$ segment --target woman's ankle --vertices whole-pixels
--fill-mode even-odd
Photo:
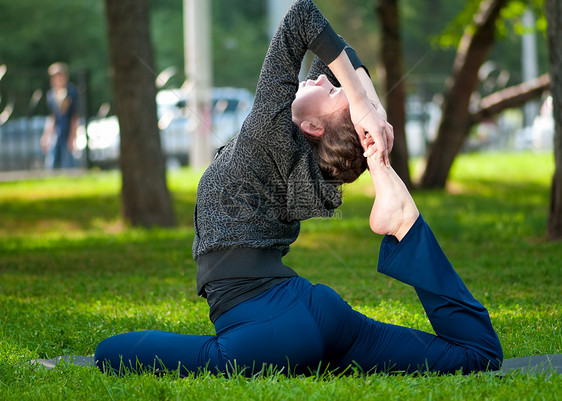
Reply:
[[[408,190],[400,178],[392,168],[388,168],[378,164],[370,163],[370,172],[375,186],[376,196],[370,216],[370,227],[375,233],[395,236],[399,241],[406,235],[417,219],[419,215],[418,210]]]

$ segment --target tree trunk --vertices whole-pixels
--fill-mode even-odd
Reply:
[[[548,22],[548,35],[551,81],[551,90],[553,98],[553,114],[555,122],[554,150],[555,164],[555,172],[552,181],[551,195],[548,219],[548,226],[547,230],[548,238],[552,240],[562,240],[562,115],[561,111],[562,103],[562,6],[559,0],[546,0],[546,14]]]
[[[409,158],[405,130],[405,92],[402,50],[398,10],[398,0],[379,0],[376,10],[382,27],[382,59],[385,71],[384,88],[385,93],[383,101],[386,107],[388,121],[393,125],[395,138],[393,150],[391,154],[391,164],[408,188],[412,188],[412,183],[408,164]]]
[[[149,35],[146,0],[105,0],[110,58],[113,71],[113,84],[114,100],[120,127],[120,165],[122,173],[122,203],[124,219],[134,226],[175,226],[175,217],[166,181],[165,160],[162,153],[157,122],[155,76],[153,66],[153,55]]]
[[[471,96],[478,84],[478,72],[481,66],[486,59],[493,45],[495,34],[495,24],[502,9],[508,0],[483,0],[478,13],[475,17],[473,29],[467,29],[460,42],[443,105],[442,116],[435,142],[432,144],[428,158],[426,168],[421,181],[421,188],[444,188],[445,184],[454,160],[461,149],[469,130],[470,122],[469,105]]]

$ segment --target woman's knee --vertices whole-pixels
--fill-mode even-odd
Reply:
[[[502,346],[498,337],[493,329],[491,329],[487,332],[482,334],[480,338],[480,343],[476,345],[471,345],[470,348],[473,352],[473,370],[498,370],[503,360],[503,351]]]
[[[94,354],[94,358],[95,364],[101,372],[115,371],[115,369],[118,369],[117,359],[119,359],[117,347],[115,345],[115,341],[114,336],[105,339],[100,342],[97,346]]]

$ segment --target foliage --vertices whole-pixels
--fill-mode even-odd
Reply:
[[[266,2],[259,0],[211,0],[212,27],[211,25],[214,85],[243,87],[254,90],[269,40],[267,36],[266,15]],[[174,67],[178,73],[169,84],[173,86],[180,86],[185,79],[183,47],[184,49],[183,12],[181,1],[168,1],[163,2],[152,0],[150,4],[151,8],[151,26],[157,65],[157,72],[169,67]]]
[[[169,84],[174,87],[180,87],[184,80],[183,62],[184,41],[183,30],[183,10],[181,1],[171,1],[149,1],[149,8],[151,31],[156,72],[160,72],[167,68],[172,67],[176,69],[178,76],[173,77]]]
[[[39,3],[33,0],[24,0],[18,1],[0,0],[0,39],[2,43],[0,50],[0,64],[7,64],[8,71],[2,82],[2,93],[10,95],[16,102],[15,115],[24,115],[30,112],[45,113],[44,101],[40,110],[28,110],[29,97],[36,88],[44,90],[48,89],[48,78],[46,72],[48,65],[56,61],[65,61],[69,63],[74,80],[77,72],[87,68],[90,74],[91,99],[105,100],[109,99],[108,65],[107,47],[105,41],[105,24],[103,16],[103,5],[102,1],[76,0],[44,0]]]
[[[183,380],[171,375],[159,377],[146,375],[117,378],[93,370],[64,364],[50,371],[28,364],[33,358],[49,358],[62,354],[92,355],[99,340],[124,331],[152,328],[187,333],[213,334],[207,304],[195,294],[195,267],[190,250],[193,233],[192,216],[200,171],[178,170],[168,175],[181,226],[174,229],[141,230],[124,226],[120,220],[119,199],[120,175],[116,172],[93,172],[81,177],[65,177],[0,183],[0,394],[0,400],[68,400],[269,399],[340,399],[344,400],[403,399],[556,399],[562,390],[562,375],[550,377],[512,374],[501,379],[488,375],[408,376],[382,375],[341,377],[291,377],[278,373],[252,378],[203,376]],[[414,192],[414,199],[465,283],[489,310],[503,345],[506,358],[535,354],[562,353],[560,285],[562,248],[544,239],[546,213],[553,162],[550,154],[461,155],[453,168],[449,191]],[[357,310],[387,322],[432,330],[412,289],[376,273],[376,258],[380,238],[369,231],[367,221],[374,193],[367,175],[344,189],[344,205],[335,219],[314,219],[303,223],[302,232],[285,261],[306,278],[332,286]]]
[[[546,28],[546,19],[544,9],[544,0],[510,0],[507,5],[502,11],[501,17],[496,26],[498,39],[490,55],[489,59],[497,71],[502,70],[510,74],[512,79],[510,84],[516,84],[521,82],[521,35],[534,31],[537,35],[537,45],[539,61],[539,75],[548,71],[548,50],[545,38]],[[470,29],[475,15],[482,0],[469,0],[455,17],[451,18],[440,34],[433,36],[432,41],[433,46],[441,49],[456,48],[465,29]],[[522,16],[527,9],[531,9],[535,16],[536,24],[533,28],[523,27]]]
[[[399,4],[401,23],[403,35],[403,46],[404,66],[407,76],[406,84],[410,92],[416,93],[428,100],[436,93],[441,93],[445,88],[445,78],[450,72],[455,55],[455,48],[437,48],[434,44],[434,38],[439,37],[449,21],[453,20],[462,9],[464,2],[438,0],[429,2],[416,0],[401,0]]]
[[[54,61],[66,61],[70,66],[72,79],[76,81],[80,72],[86,70],[88,75],[90,109],[87,114],[94,115],[102,103],[111,101],[110,71],[107,50],[103,2],[99,0],[45,0],[39,4],[32,0],[12,1],[0,0],[0,39],[4,45],[0,48],[0,64],[7,64],[8,72],[1,82],[0,90],[4,97],[0,109],[4,106],[7,98],[13,98],[17,101],[14,116],[29,114],[28,105],[31,94],[37,87],[46,92],[48,88],[47,66]],[[231,86],[246,87],[253,90],[268,43],[267,32],[265,28],[265,6],[262,0],[245,1],[213,0],[213,43],[215,84],[219,86]],[[151,31],[156,63],[155,79],[158,72],[173,66],[178,73],[168,84],[178,86],[184,82],[183,29],[183,10],[181,1],[154,1],[149,1]],[[31,112],[46,113],[44,100],[40,108]]]
[[[505,37],[510,31],[508,23],[512,22],[513,32],[521,35],[524,31],[521,21],[521,18],[524,12],[530,7],[536,15],[538,19],[536,29],[540,32],[544,32],[546,28],[545,22],[544,5],[544,0],[533,0],[529,5],[527,1],[521,0],[511,0],[502,12],[502,18],[497,27],[500,33]],[[440,36],[434,38],[434,43],[442,47],[456,47],[460,39],[465,28],[472,24],[474,16],[478,10],[482,0],[470,0],[458,14],[447,25]]]
[[[89,115],[95,114],[102,103],[111,101],[111,85],[107,50],[103,2],[99,0],[22,0],[16,1],[0,0],[0,39],[3,45],[0,49],[0,64],[8,65],[8,72],[0,84],[1,110],[10,96],[16,100],[15,115],[24,115],[30,112],[45,113],[44,102],[35,110],[29,110],[29,98],[34,89],[49,87],[45,69],[52,61],[61,60],[69,62],[75,81],[79,71],[88,71],[89,95]],[[409,90],[424,94],[429,98],[434,94],[442,91],[454,57],[454,48],[435,47],[436,42],[456,46],[459,35],[472,17],[477,0],[470,1],[462,14],[464,1],[435,0],[430,2],[418,0],[401,0],[400,5],[405,65]],[[218,86],[238,86],[254,90],[268,42],[266,0],[211,0],[213,22],[212,26],[213,66],[214,83]],[[376,0],[316,0],[317,4],[338,31],[355,47],[376,80],[379,57],[379,35],[375,12]],[[152,38],[156,61],[156,74],[172,65],[178,74],[168,84],[172,86],[180,86],[184,79],[182,2],[175,0],[149,0]],[[518,83],[520,69],[519,42],[515,14],[506,20],[505,38],[499,43],[491,57],[500,68],[508,70]],[[541,73],[547,68],[546,42],[542,36],[539,41]],[[544,0],[532,0],[538,10]],[[523,0],[513,0],[514,10]],[[539,27],[545,25],[542,16],[538,22]]]
[[[340,33],[357,52],[360,56],[362,60],[372,72],[375,78],[376,68],[379,58],[380,47],[379,40],[380,34],[375,11],[376,1],[372,0],[315,0],[318,7],[328,19],[333,26],[336,32]]]
[[[260,0],[214,1],[212,3],[213,18],[215,22],[212,27],[213,52],[214,86],[228,86],[243,87],[254,90],[269,43],[266,2]]]

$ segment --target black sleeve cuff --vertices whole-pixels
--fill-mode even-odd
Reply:
[[[348,45],[345,48],[346,53],[353,66],[354,70],[358,70],[357,69],[362,67],[370,77],[370,73],[366,67],[362,62],[353,48]]]
[[[319,34],[309,46],[309,49],[315,54],[327,65],[336,59],[346,47],[346,43],[333,29],[330,24],[327,24],[323,31]]]

